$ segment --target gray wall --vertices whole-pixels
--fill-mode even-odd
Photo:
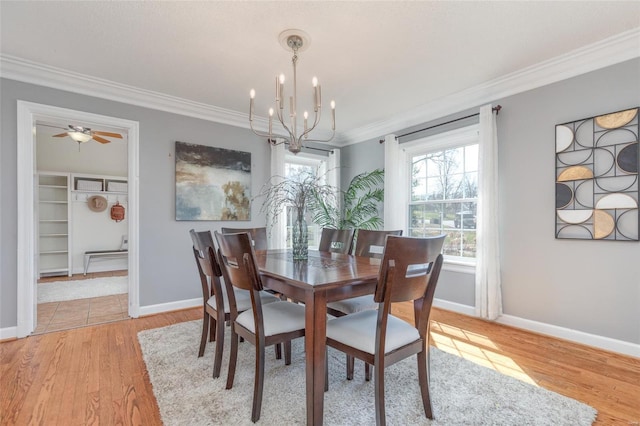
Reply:
[[[2,252],[0,275],[0,328],[17,326],[16,254],[17,244],[17,193],[16,137],[17,100],[22,100],[139,121],[140,128],[140,305],[146,306],[201,297],[201,291],[197,282],[197,274],[190,248],[189,229],[217,229],[222,226],[265,226],[265,218],[259,214],[260,201],[252,204],[252,221],[246,222],[175,222],[175,161],[174,156],[175,140],[252,152],[252,194],[256,194],[269,175],[269,146],[248,130],[158,111],[9,80],[0,79],[1,134],[0,171],[2,184],[0,188]]]
[[[640,344],[640,242],[590,241],[556,240],[554,236],[555,186],[555,124],[640,106],[640,58],[623,63],[530,91],[491,102],[504,106],[498,117],[500,191],[500,220],[503,302],[504,314],[633,343]],[[473,305],[473,276],[451,272],[442,276],[436,297],[463,304]],[[354,171],[380,166],[384,161],[383,148],[374,148],[376,140],[345,147],[342,155]],[[466,115],[470,109],[438,121]],[[342,183],[348,182],[350,178],[345,172]]]

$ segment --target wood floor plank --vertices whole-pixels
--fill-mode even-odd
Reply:
[[[162,425],[161,419],[137,338],[138,331],[202,318],[201,309],[191,309],[60,332],[51,333],[0,343],[2,385],[0,389],[0,409],[3,425],[45,424],[74,425],[124,424],[129,425]],[[589,404],[599,411],[595,426],[640,424],[640,359],[609,352],[434,308],[431,328],[434,344],[446,350],[497,370]],[[409,320],[413,315],[411,305],[399,305],[392,310],[397,315]],[[64,390],[73,387],[73,394]]]

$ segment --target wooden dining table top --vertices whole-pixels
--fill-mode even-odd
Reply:
[[[286,279],[290,285],[308,290],[312,288],[325,290],[355,284],[359,282],[377,280],[378,276],[380,261],[379,259],[313,250],[309,250],[308,260],[293,260],[292,251],[285,249],[255,252],[261,275],[273,278]]]

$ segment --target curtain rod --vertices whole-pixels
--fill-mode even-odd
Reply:
[[[481,113],[478,112],[473,114],[458,118],[445,122],[434,125],[421,129],[410,132],[400,135],[396,136],[396,140],[397,139],[428,130],[449,124],[466,119],[477,116]],[[501,104],[496,106],[491,109],[496,112],[496,115],[498,115],[501,108]],[[384,143],[384,139],[382,139],[378,142]]]
[[[333,154],[334,152],[333,150],[311,147],[303,146],[304,149],[320,151],[329,153]],[[267,139],[267,142],[271,145],[276,145],[279,144],[275,142],[275,139]],[[285,145],[289,145],[289,143],[287,142],[281,142],[279,143],[284,143]]]

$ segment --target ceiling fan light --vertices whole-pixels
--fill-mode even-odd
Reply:
[[[80,132],[67,132],[68,136],[72,138],[74,140],[79,143],[82,143],[87,142],[92,139],[91,135]]]

